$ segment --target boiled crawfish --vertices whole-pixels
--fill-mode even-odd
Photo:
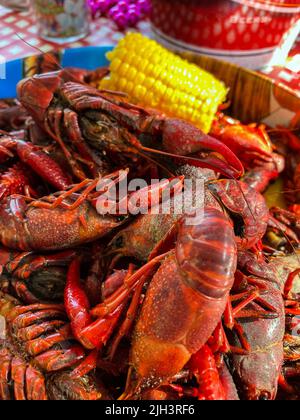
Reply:
[[[211,208],[206,208],[204,212],[203,223],[194,223],[194,226],[189,225],[189,216],[184,217],[178,226],[177,244],[174,252],[164,259],[160,268],[151,281],[133,336],[131,359],[131,366],[126,394],[127,398],[139,393],[145,388],[157,387],[163,382],[169,380],[179,372],[194,354],[207,342],[220,320],[227,304],[229,293],[234,281],[234,273],[236,269],[237,255],[235,239],[232,227],[228,219],[218,210]],[[216,243],[216,234],[217,230],[221,236]],[[191,220],[195,221],[196,215],[192,215]]]
[[[71,178],[59,185],[46,179],[48,186],[62,191],[34,200],[29,194],[12,196],[8,187],[0,204],[0,241],[7,246],[27,253],[12,252],[4,261],[2,270],[18,279],[14,292],[24,300],[33,298],[19,281],[23,275],[30,278],[56,260],[56,254],[36,257],[31,251],[57,251],[102,239],[122,226],[127,217],[99,215],[95,208],[100,195],[95,190],[99,174],[105,174],[114,157],[137,162],[137,156],[145,157],[153,164],[153,155],[163,156],[166,160],[160,166],[167,167],[172,157],[172,163],[188,161],[189,165],[207,168],[205,190],[205,204],[203,220],[195,212],[181,217],[174,214],[141,216],[123,231],[117,233],[108,250],[115,251],[147,263],[141,269],[131,264],[104,277],[102,291],[99,286],[100,265],[95,257],[92,273],[85,282],[81,282],[80,259],[75,251],[59,253],[66,263],[72,261],[68,271],[65,292],[65,307],[70,325],[62,306],[42,303],[23,307],[4,296],[3,311],[8,324],[8,332],[1,355],[1,398],[69,398],[73,395],[87,398],[86,383],[91,383],[94,399],[107,395],[87,373],[102,363],[113,361],[122,338],[133,333],[128,382],[123,398],[144,398],[155,394],[210,399],[271,399],[275,397],[283,356],[282,342],[284,318],[282,300],[273,269],[258,257],[260,253],[259,243],[266,231],[269,215],[265,201],[259,193],[282,169],[282,158],[276,155],[263,127],[248,127],[219,115],[210,137],[185,122],[168,118],[158,112],[130,105],[122,94],[95,90],[66,70],[25,79],[18,86],[19,96],[23,106],[39,126],[39,131],[54,140],[61,148],[73,172],[72,179],[82,180],[80,184],[72,185]],[[25,145],[14,138],[12,149],[3,144],[0,154],[5,164],[17,155],[22,160],[19,150]],[[250,171],[260,166],[263,179],[255,180],[248,172],[248,180],[255,189],[244,183],[234,180],[243,174],[243,164]],[[33,170],[44,178],[41,155],[25,156]],[[177,379],[186,372],[198,382],[198,388],[186,387]],[[111,185],[117,185],[120,179],[117,174],[105,177]],[[7,379],[9,371],[14,381],[14,393],[10,388]],[[148,190],[139,195],[147,208]],[[231,179],[218,179],[213,170]],[[27,387],[34,390],[24,394],[24,385],[28,378]],[[218,343],[217,336],[222,336],[224,341]],[[80,345],[73,345],[74,336]],[[177,197],[171,199],[174,208]],[[34,147],[34,154],[42,151]],[[27,148],[34,145],[25,142]],[[109,360],[100,360],[105,355]]]
[[[4,132],[0,132],[0,162],[5,163],[16,156],[22,162],[23,166],[18,166],[8,170],[1,184],[1,189],[7,188],[7,193],[4,195],[10,195],[10,188],[12,188],[14,193],[18,193],[17,188],[14,188],[14,178],[16,178],[15,183],[18,183],[18,179],[22,179],[22,177],[27,181],[26,172],[26,167],[28,167],[57,190],[65,190],[71,185],[71,181],[69,177],[55,160],[52,159],[45,151],[29,142],[26,142],[11,135],[8,135]],[[24,180],[22,184],[26,184]],[[24,171],[21,173],[21,168]]]
[[[124,216],[120,217],[118,211],[122,206],[123,202],[127,203],[127,197],[121,198],[119,202],[115,201],[111,202],[105,194],[127,176],[129,171],[125,170],[110,175],[101,179],[89,180],[88,179],[64,192],[60,192],[40,200],[34,200],[21,196],[16,195],[7,197],[0,206],[0,242],[6,247],[22,251],[53,251],[76,247],[83,244],[92,242],[104,237],[124,222]],[[132,210],[136,208],[134,203],[139,202],[139,209],[147,208],[158,200],[156,204],[160,202],[163,190],[170,187],[169,181],[163,181],[129,195],[128,205],[132,205]],[[182,189],[182,178],[171,179],[171,186],[170,193],[176,193]],[[107,214],[106,204],[113,204],[116,208],[116,216]]]
[[[63,72],[57,72],[34,77],[21,81],[18,86],[18,94],[21,102],[37,123],[55,140],[60,144],[70,162],[74,172],[80,178],[84,175],[72,157],[72,148],[76,148],[88,165],[94,176],[98,173],[102,162],[97,153],[109,152],[126,154],[131,155],[153,153],[162,155],[179,156],[183,159],[186,155],[199,154],[192,159],[186,158],[199,166],[211,168],[230,177],[240,177],[243,173],[243,168],[241,163],[231,150],[221,142],[212,137],[206,135],[195,127],[183,121],[167,118],[157,112],[151,111],[129,104],[121,94],[96,90],[89,86],[68,81],[70,77]],[[156,140],[161,139],[160,149],[162,146],[165,151],[150,149],[144,146],[136,137],[142,134],[152,137]],[[72,143],[67,145],[67,138]]]
[[[230,117],[225,116],[223,113],[218,113],[213,123],[210,134],[219,139],[231,149],[242,161],[246,169],[253,168],[264,163],[272,162],[272,154],[273,146],[264,126],[251,125],[245,126],[241,122]]]
[[[263,237],[266,231],[269,218],[269,212],[264,199],[262,195],[242,182],[230,180],[216,180],[216,176],[212,170],[200,169],[190,165],[186,165],[177,169],[177,174],[184,175],[186,179],[194,181],[202,180],[205,186],[204,197],[205,204],[227,212],[233,223],[237,241],[240,247],[249,249],[259,242]],[[127,227],[121,230],[115,237],[109,247],[109,251],[116,254],[116,260],[122,256],[132,257],[146,262],[151,255],[156,255],[174,241],[173,228],[180,217],[183,201],[187,207],[184,211],[189,212],[194,208],[203,205],[195,195],[190,202],[186,202],[183,195],[178,194],[170,202],[170,214],[165,214],[159,209],[150,214],[140,216]]]
[[[240,286],[236,288],[235,292],[241,292],[247,283],[254,285],[261,290],[265,303],[268,307],[273,307],[275,316],[256,317],[250,312],[257,311],[257,303],[250,303],[244,316],[244,319],[240,319],[240,323],[243,329],[251,348],[248,354],[244,355],[232,354],[232,361],[233,375],[243,398],[253,400],[263,400],[276,399],[278,384],[283,362],[283,339],[285,328],[285,318],[284,305],[281,292],[280,283],[275,269],[270,265],[266,264],[264,260],[260,260],[252,252],[240,252],[238,258],[238,271],[236,275],[240,282]],[[236,345],[238,340],[235,336],[232,343]]]
[[[0,224],[1,228],[0,241],[4,246],[21,251],[52,251],[72,248],[79,245],[96,240],[104,236],[120,225],[120,220],[111,216],[100,216],[90,202],[86,201],[72,209],[72,204],[76,202],[78,196],[65,201],[71,209],[67,210],[61,207],[51,208],[50,209],[31,206],[26,197],[14,195],[7,198],[0,206]],[[47,200],[53,201],[54,196],[50,196]],[[63,192],[56,198],[63,198]]]
[[[67,267],[77,254],[77,252],[70,250],[60,253],[44,255],[39,255],[29,252],[23,253],[3,248],[0,251],[0,290],[13,296],[14,295],[26,304],[30,304],[44,302],[62,302],[66,278]]]
[[[244,182],[249,186],[259,192],[262,193],[266,191],[272,181],[274,181],[279,178],[280,174],[282,174],[285,168],[285,158],[281,155],[277,153],[273,153],[271,162],[265,162],[248,170],[243,178],[243,182]]]
[[[280,384],[283,390],[290,396],[296,393],[296,389],[292,385],[288,385],[287,381],[294,381],[299,379],[299,370],[298,363],[300,359],[300,353],[299,348],[300,344],[299,337],[299,317],[300,313],[299,298],[299,292],[300,258],[299,251],[295,252],[295,253],[280,257],[280,256],[272,258],[271,263],[277,273],[280,284],[285,301],[286,321],[286,328],[284,340],[284,359],[283,376]]]
[[[104,386],[100,387],[100,382],[92,381],[92,377],[73,381],[69,377],[69,369],[78,363],[84,356],[84,350],[79,346],[72,343],[72,336],[66,318],[63,306],[59,305],[45,305],[41,304],[22,306],[15,300],[6,295],[0,294],[0,312],[6,321],[6,337],[0,341],[0,400],[8,400],[12,399],[21,400],[47,400],[49,392],[50,398],[60,398],[62,394],[71,399],[108,399]],[[87,393],[86,384],[90,382],[92,393]]]

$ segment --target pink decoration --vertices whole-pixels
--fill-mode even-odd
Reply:
[[[117,25],[119,29],[123,30],[127,28],[136,26],[138,22],[148,16],[150,12],[151,8],[150,0],[89,0],[89,3],[92,10],[94,16],[105,16],[111,18]]]

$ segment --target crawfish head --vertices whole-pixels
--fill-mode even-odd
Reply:
[[[58,72],[47,73],[40,75],[36,75],[18,82],[17,89],[18,96],[23,106],[36,121],[44,124],[44,120],[45,114],[54,97],[55,93],[63,83],[63,80],[61,76],[61,71],[56,71]]]
[[[73,116],[73,120],[78,117],[77,140],[80,144],[87,140],[98,149],[133,152],[138,153],[147,152],[159,154],[166,154],[170,157],[183,157],[190,162],[191,158],[186,156],[192,153],[201,153],[192,160],[202,167],[212,168],[231,178],[237,178],[243,175],[243,167],[240,161],[230,149],[220,141],[205,134],[200,130],[185,121],[167,118],[156,112],[152,112],[128,103],[123,99],[119,93],[100,91],[89,86],[67,81],[64,73],[60,72],[33,77],[20,83],[18,89],[21,102],[38,123],[45,123],[45,115],[47,122],[47,128],[57,134],[61,124],[64,131],[68,132],[70,123],[66,111],[62,106],[64,103]],[[142,145],[136,137],[145,134],[155,138],[159,137],[165,151],[150,149]],[[42,103],[32,98],[32,90],[35,94],[34,85],[44,95]],[[58,103],[52,101],[56,92]],[[46,111],[51,103],[52,113]]]
[[[109,149],[112,152],[128,152],[137,153],[137,149],[141,147],[137,141],[137,148],[134,148],[132,143],[133,139],[124,128],[122,129],[114,119],[114,118],[98,111],[87,111],[81,119],[81,126],[85,137],[95,149],[100,151]]]

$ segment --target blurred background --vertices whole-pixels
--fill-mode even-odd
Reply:
[[[212,56],[253,69],[262,71],[284,83],[300,93],[300,2],[295,0],[126,0],[22,0],[0,0],[0,55],[8,60],[60,48],[68,48],[92,45],[107,45],[116,44],[126,31],[139,31],[146,35],[156,38],[167,47],[176,51],[191,51]]]

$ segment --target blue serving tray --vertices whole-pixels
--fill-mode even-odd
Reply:
[[[60,55],[60,63],[62,67],[76,67],[91,70],[108,65],[108,62],[106,58],[106,53],[113,49],[111,45],[106,47],[85,47],[63,50]],[[0,79],[0,99],[11,98],[16,98],[16,86],[19,81],[23,79],[24,75],[24,62],[29,59],[27,58],[6,62],[6,79]]]

